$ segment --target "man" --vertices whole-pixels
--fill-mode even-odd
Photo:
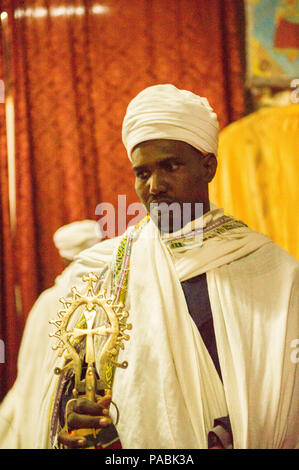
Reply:
[[[64,365],[64,359],[50,353],[45,363],[44,386],[35,394],[40,411],[35,430],[31,429],[31,440],[38,447],[52,446],[85,447],[87,438],[67,432],[82,428],[104,428],[115,422],[122,448],[287,448],[296,446],[296,370],[291,347],[297,336],[298,262],[263,235],[253,232],[241,222],[223,215],[223,211],[210,205],[207,186],[216,172],[218,127],[217,118],[206,99],[169,85],[159,85],[145,89],[129,104],[123,125],[123,140],[136,177],[136,192],[151,216],[128,230],[123,236],[104,242],[84,252],[75,263],[66,283],[66,294],[74,285],[80,290],[83,285],[83,275],[92,272],[103,282],[102,287],[125,304],[132,327],[128,341],[118,353],[117,362],[128,366],[115,369],[112,390],[112,399],[118,410],[117,420],[108,395],[96,403],[71,395],[72,385],[62,387],[48,372]],[[169,208],[174,202],[180,210],[170,217],[168,228],[164,223],[165,206],[153,211],[151,204],[166,204]],[[203,215],[198,217],[197,203],[203,205]],[[184,217],[184,208],[189,208],[188,217]],[[100,354],[95,343],[95,354]],[[65,418],[59,424],[61,413]],[[69,409],[69,398],[73,398]]]
[[[125,370],[116,370],[113,388],[113,399],[118,406],[120,415],[117,429],[124,448],[232,448],[265,448],[296,447],[295,395],[295,363],[290,357],[292,341],[297,337],[295,280],[298,283],[298,263],[263,235],[255,233],[234,219],[223,217],[222,211],[209,206],[208,185],[216,171],[218,124],[216,116],[205,99],[170,85],[158,85],[144,90],[130,103],[123,124],[123,138],[136,178],[135,189],[149,213],[152,204],[178,204],[182,211],[186,202],[191,205],[191,219],[184,225],[182,216],[176,219],[178,231],[170,236],[162,226],[163,210],[144,226],[131,244],[128,284],[124,295],[133,327],[130,339],[119,355],[119,361],[125,358],[130,366]],[[108,418],[103,418],[103,407],[78,400],[68,416],[68,430],[84,427],[99,427],[108,425]],[[103,259],[103,265],[109,266],[108,279],[115,266],[112,252],[122,243],[118,240],[107,243],[103,254],[97,249],[85,254],[77,264],[77,279],[95,265],[94,259]],[[79,438],[61,430],[58,436],[59,442],[70,447],[77,446]],[[190,240],[185,233],[203,227],[203,243],[200,247],[196,236]],[[203,217],[195,219],[197,202],[203,203]],[[168,232],[173,232],[175,219],[170,217]],[[109,398],[104,411],[107,416]],[[157,226],[161,236],[156,236]],[[87,444],[82,438],[81,445]]]
[[[32,308],[27,319],[18,357],[18,373],[15,383],[2,402],[0,408],[0,448],[31,447],[30,435],[26,430],[35,426],[37,409],[35,411],[34,390],[38,393],[44,385],[43,381],[44,377],[41,373],[47,356],[51,350],[52,340],[49,336],[49,322],[56,314],[60,307],[59,298],[63,296],[65,291],[65,280],[72,268],[71,264],[79,253],[101,241],[102,237],[97,222],[92,220],[80,220],[60,227],[53,235],[54,244],[67,268],[56,278],[53,286],[42,292]]]
[[[102,240],[102,234],[99,225],[96,221],[87,219],[73,222],[59,228],[53,235],[53,242],[58,251],[60,256],[64,262],[65,266],[69,266],[79,253],[93,246]]]

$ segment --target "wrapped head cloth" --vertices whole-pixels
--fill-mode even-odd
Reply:
[[[145,141],[156,139],[169,139],[182,141],[191,145],[202,152],[212,153],[217,155],[219,126],[217,116],[209,104],[208,100],[189,91],[185,90],[181,90],[170,84],[162,84],[149,87],[142,91],[129,103],[123,123],[122,134],[122,138],[130,160],[132,151],[135,146]]]
[[[99,225],[96,221],[90,220],[81,220],[83,221],[78,221],[62,226],[55,232],[53,237],[54,243],[61,257],[71,261],[74,259],[77,254],[102,240],[102,236]]]

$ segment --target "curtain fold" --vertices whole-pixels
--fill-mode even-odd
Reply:
[[[103,201],[117,205],[117,194],[127,194],[128,204],[136,200],[133,185],[133,179],[121,141],[121,123],[127,104],[133,96],[146,86],[162,82],[171,82],[178,86],[207,96],[218,112],[222,126],[240,117],[244,112],[241,39],[239,28],[241,2],[218,1],[182,0],[178,1],[118,0],[104,2],[105,9],[100,13],[94,13],[96,2],[14,0],[17,13],[14,23],[14,54],[16,106],[16,132],[18,224],[18,258],[21,271],[23,307],[25,317],[37,293],[51,284],[61,265],[58,255],[52,241],[52,235],[59,226],[78,219],[94,218],[96,205]],[[71,7],[81,14],[58,14]],[[227,83],[231,83],[228,94]]]
[[[127,195],[127,205],[137,200],[134,190],[134,180],[121,139],[122,120],[129,101],[146,86],[162,83],[171,83],[207,97],[218,113],[222,128],[245,114],[243,86],[244,68],[243,64],[244,22],[243,1],[217,0],[106,0],[102,2],[87,0],[11,0],[12,68],[15,102],[17,205],[17,224],[15,252],[22,304],[22,317],[24,322],[39,292],[52,285],[63,266],[53,242],[53,234],[61,225],[86,218],[96,219],[95,210],[100,201],[112,203],[117,209],[118,195]],[[4,322],[8,330],[12,328],[10,320],[14,313],[8,313]]]
[[[9,190],[8,165],[6,123],[6,113],[5,104],[1,99],[0,108],[0,336],[1,344],[0,367],[0,400],[13,383],[16,372],[16,364],[18,348],[23,325],[19,323],[19,318],[17,317],[15,297],[15,262],[13,240],[13,234],[10,217]],[[0,47],[0,79],[4,81],[6,73],[4,63],[4,54],[3,41],[1,36]],[[5,101],[5,91],[4,93],[4,101]]]
[[[210,188],[211,200],[221,207],[225,207],[227,212],[236,217],[241,219],[253,229],[267,235],[299,261],[299,254],[298,233],[295,222],[299,203],[298,180],[298,146],[299,124],[299,104],[292,104],[288,106],[265,108],[255,112],[226,127],[221,131],[219,141],[218,170]]]

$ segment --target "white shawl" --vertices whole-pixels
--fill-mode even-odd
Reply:
[[[297,319],[298,305],[298,293],[295,289],[295,281],[298,286],[298,262],[264,236],[245,228],[229,231],[224,235],[204,241],[203,246],[177,253],[171,252],[159,237],[153,236],[156,229],[151,222],[144,229],[153,240],[141,236],[134,242],[131,255],[129,281],[126,303],[130,314],[129,321],[133,326],[129,340],[119,355],[119,361],[128,360],[128,369],[116,369],[112,396],[120,411],[120,420],[117,428],[124,448],[207,448],[207,435],[215,418],[229,414],[232,425],[235,448],[296,448],[296,424],[295,361],[291,361],[292,341],[298,337]],[[223,379],[223,386],[188,310],[180,282],[206,271],[219,357]],[[20,431],[18,447],[49,447],[49,415],[56,383],[53,371],[55,366],[62,365],[62,360],[57,361],[56,354],[49,350],[45,358],[41,390],[33,390],[35,406],[35,426],[28,426],[25,433],[30,436],[25,443]],[[105,264],[111,266],[119,239],[95,245],[80,255],[66,282],[66,293],[74,285],[80,286],[83,273],[92,271],[99,275]],[[211,211],[214,218],[221,216],[221,211]]]
[[[212,428],[214,419],[229,414],[232,425],[235,448],[271,448],[295,446],[295,416],[289,412],[291,406],[295,406],[295,364],[290,361],[291,341],[298,336],[294,286],[294,275],[299,266],[292,258],[268,239],[245,228],[238,230],[240,238],[234,239],[233,233],[227,233],[227,238],[210,239],[201,247],[172,257],[159,239],[150,244],[145,240],[135,245],[132,255],[127,303],[133,328],[130,341],[120,355],[120,361],[126,359],[129,363],[129,369],[116,371],[113,396],[120,409],[119,435],[125,448],[207,448],[207,432]],[[219,379],[212,361],[187,308],[180,281],[206,271],[224,388]],[[155,230],[150,223],[145,230]]]

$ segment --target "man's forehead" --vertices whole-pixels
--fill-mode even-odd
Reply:
[[[200,152],[196,149],[187,143],[182,141],[171,139],[154,139],[152,140],[145,141],[135,146],[132,152],[132,158],[133,168],[140,165],[144,165],[149,164],[152,162],[171,159],[172,158],[184,157],[188,158],[192,155],[198,155]]]

